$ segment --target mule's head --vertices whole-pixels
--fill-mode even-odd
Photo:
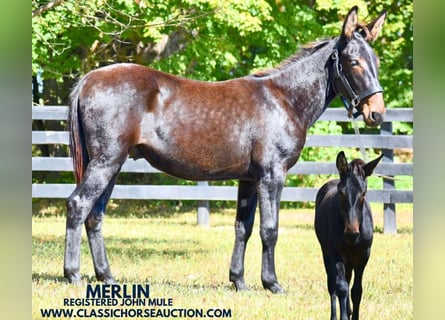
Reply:
[[[381,159],[383,155],[367,163],[360,159],[352,160],[349,164],[347,161],[344,153],[342,150],[337,156],[336,165],[340,175],[340,181],[337,186],[340,204],[340,209],[344,223],[344,234],[345,240],[349,243],[353,243],[357,242],[360,236],[360,226],[362,219],[366,193],[367,189],[367,182],[366,178],[371,175],[374,169]]]
[[[355,6],[349,12],[344,22],[342,33],[332,57],[334,61],[334,73],[333,86],[336,91],[349,105],[349,113],[352,114],[354,107],[357,111],[353,114],[357,118],[361,113],[366,124],[370,126],[376,126],[383,122],[383,115],[385,112],[385,107],[383,97],[383,90],[379,82],[378,76],[379,60],[369,44],[377,38],[386,17],[386,11],[382,12],[374,21],[366,25],[358,22],[357,7]],[[338,56],[336,60],[335,55]]]

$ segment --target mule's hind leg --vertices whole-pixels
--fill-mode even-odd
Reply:
[[[76,188],[67,201],[66,237],[65,242],[64,271],[64,275],[70,282],[75,283],[80,282],[80,251],[82,226],[98,200],[105,191],[113,177],[116,175],[120,167],[120,163],[111,163],[105,166],[102,161],[98,161],[93,159],[88,165],[84,175],[84,179]]]
[[[278,227],[280,200],[285,178],[285,173],[280,165],[269,170],[269,172],[265,172],[264,177],[258,181],[257,187],[260,209],[260,234],[262,242],[262,260],[261,279],[264,288],[269,290],[274,293],[284,293],[284,290],[278,282],[275,269],[275,248],[278,238]]]
[[[237,205],[237,212],[235,224],[235,240],[230,269],[230,281],[232,281],[238,291],[247,289],[244,279],[244,260],[247,241],[248,241],[251,235],[254,222],[257,200],[256,183],[253,181],[239,181]]]
[[[117,177],[117,173],[112,179],[104,192],[94,206],[92,211],[88,216],[85,222],[85,226],[91,252],[93,259],[94,267],[97,280],[107,283],[114,283],[115,281],[111,273],[106,253],[101,229],[106,207],[112,192]]]

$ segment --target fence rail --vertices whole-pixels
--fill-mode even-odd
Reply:
[[[382,149],[385,155],[384,161],[377,166],[375,173],[386,176],[413,176],[413,163],[393,163],[393,149],[413,149],[413,137],[409,135],[392,135],[391,122],[413,122],[413,113],[411,108],[387,109],[384,123],[380,134],[360,134],[360,140],[356,136],[348,134],[338,135],[308,135],[305,147],[360,147],[360,143],[369,148],[377,148]],[[217,186],[210,186],[206,182],[191,186],[167,185],[116,185],[111,197],[117,199],[155,199],[198,200],[201,206],[198,215],[206,224],[208,220],[208,201],[217,200],[236,200],[237,194],[237,187]],[[395,216],[395,203],[413,203],[413,190],[396,190],[393,183],[384,178],[384,188],[379,190],[368,190],[368,199],[372,202],[384,203],[385,209],[385,233],[396,233]],[[32,157],[32,171],[73,171],[73,166],[70,157]],[[66,198],[74,190],[75,184],[32,184],[32,198]],[[300,161],[289,170],[288,174],[337,174],[336,163]],[[32,106],[32,120],[60,121],[67,119],[68,108],[64,106]],[[32,131],[32,144],[56,144],[67,145],[69,141],[68,131]],[[318,188],[292,187],[284,187],[281,201],[314,201]],[[134,173],[159,173],[160,171],[153,167],[149,163],[142,159],[137,160],[127,159],[122,168],[121,172]],[[351,122],[343,109],[327,109],[318,121],[328,121]],[[207,208],[207,212],[202,213],[203,207]]]

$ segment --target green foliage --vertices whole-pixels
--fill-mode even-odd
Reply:
[[[306,1],[235,0],[225,1],[212,0],[134,1],[65,1],[33,18],[33,75],[43,69],[43,77],[60,79],[64,76],[76,78],[94,68],[114,62],[130,61],[152,66],[165,71],[193,78],[207,80],[222,80],[247,74],[256,69],[272,67],[295,52],[299,46],[319,38],[338,35],[345,14],[353,4],[358,4],[361,18],[368,21],[385,8],[389,13],[381,38],[373,45],[381,59],[381,79],[388,107],[412,106],[412,29],[413,7],[412,0],[393,1],[386,0],[373,3],[366,1],[317,1],[314,7],[308,6]],[[32,0],[33,10],[47,2]]]

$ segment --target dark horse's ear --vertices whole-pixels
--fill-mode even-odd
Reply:
[[[347,40],[351,39],[351,38],[353,34],[356,30],[358,23],[358,8],[359,7],[355,6],[350,9],[350,10],[347,15],[344,22],[342,33],[342,37],[346,38]]]
[[[382,153],[379,157],[369,162],[363,166],[363,169],[365,173],[365,177],[366,177],[370,176],[373,172],[375,168],[383,156],[383,154]]]
[[[336,163],[337,168],[341,176],[346,173],[347,168],[348,164],[347,160],[343,151],[340,151],[337,156]]]
[[[376,40],[382,28],[384,22],[386,18],[387,14],[386,10],[383,10],[381,14],[372,22],[367,25],[367,27],[369,31],[369,36],[366,40],[370,42]]]

